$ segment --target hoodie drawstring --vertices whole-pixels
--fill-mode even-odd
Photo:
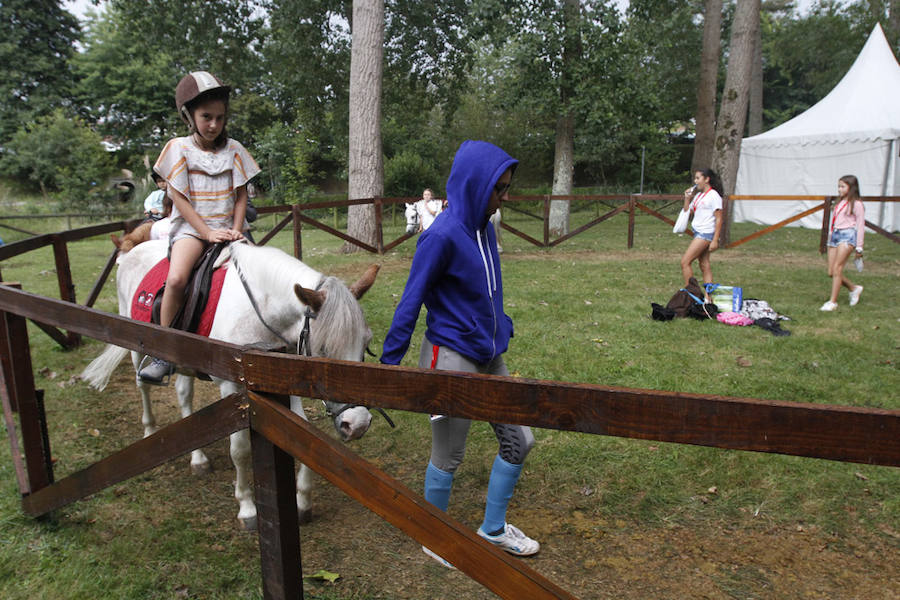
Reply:
[[[480,230],[476,230],[477,241],[484,267],[489,295],[493,299],[493,292],[496,291],[496,277],[493,265],[493,260],[488,260],[489,256],[485,254],[485,250]]]

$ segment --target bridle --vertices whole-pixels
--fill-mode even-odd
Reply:
[[[307,305],[304,314],[304,323],[297,341],[295,354],[312,357],[310,321],[318,317],[316,313]],[[236,262],[232,261],[247,296],[253,309],[261,323],[274,335],[284,343],[285,350],[295,346],[266,322],[261,312],[246,280],[240,268]],[[332,411],[323,399],[326,413],[334,419],[347,410],[358,407],[362,405],[348,403],[343,405],[338,411]],[[371,409],[381,414],[391,427],[396,428],[395,424],[385,411],[378,406]],[[326,277],[321,277],[314,290],[319,291],[324,283]],[[365,352],[371,356],[376,356],[367,345]]]

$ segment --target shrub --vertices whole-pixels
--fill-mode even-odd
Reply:
[[[70,117],[60,108],[51,113],[19,128],[5,148],[0,159],[0,172],[43,194],[45,198],[54,198],[61,204],[63,209],[95,207],[97,202],[110,203],[115,199],[115,194],[102,194],[103,187],[113,168],[113,162],[109,153],[103,147],[101,138],[80,119]]]

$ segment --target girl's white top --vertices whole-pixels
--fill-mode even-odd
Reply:
[[[261,170],[244,147],[237,141],[229,138],[223,147],[213,151],[202,150],[194,141],[192,136],[173,138],[167,144],[154,165],[154,170],[167,180],[167,184],[184,195],[207,225],[212,229],[232,229],[236,189],[244,185]],[[178,210],[177,205],[173,207],[170,235],[174,237],[179,234],[199,235]]]
[[[691,224],[692,231],[699,233],[710,234],[715,232],[715,211],[723,209],[723,202],[721,197],[717,191],[710,187],[706,192],[699,193],[692,201],[690,206],[694,213],[694,217]]]

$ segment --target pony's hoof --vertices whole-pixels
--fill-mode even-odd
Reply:
[[[203,476],[207,475],[212,472],[212,468],[211,464],[208,460],[201,463],[191,463],[191,471],[194,476]]]
[[[143,437],[146,438],[156,433],[159,429],[157,426],[149,426],[144,428],[144,433]]]
[[[257,518],[255,514],[254,516],[250,517],[238,517],[238,524],[240,529],[245,532],[253,532],[257,530]]]
[[[298,521],[301,525],[310,523],[312,520],[312,508],[298,510]]]

